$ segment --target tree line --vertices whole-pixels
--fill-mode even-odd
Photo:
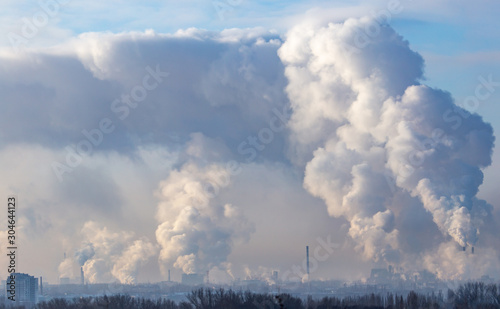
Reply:
[[[215,290],[209,289],[196,289],[187,294],[187,300],[177,304],[171,300],[160,299],[154,300],[134,297],[129,295],[119,295],[77,298],[70,300],[58,298],[38,303],[34,308],[39,309],[92,309],[96,308],[117,309],[277,309],[281,308],[292,309],[338,309],[357,308],[404,309],[437,308],[500,308],[500,286],[495,284],[485,284],[481,282],[470,282],[460,286],[455,290],[449,289],[445,298],[441,293],[425,295],[411,291],[406,295],[400,295],[389,293],[385,295],[373,294],[361,296],[352,296],[343,298],[333,297],[327,297],[317,300],[310,297],[304,300],[289,294],[279,294],[275,295],[219,289]],[[20,309],[26,307],[22,306],[12,307],[0,304],[0,309],[5,308]]]

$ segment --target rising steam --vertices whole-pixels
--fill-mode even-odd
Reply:
[[[238,208],[230,204],[220,203],[216,198],[221,189],[229,185],[230,174],[223,166],[216,164],[200,167],[193,163],[186,163],[180,170],[172,172],[168,178],[160,184],[160,196],[162,200],[159,206],[158,217],[160,223],[156,232],[157,240],[161,247],[160,262],[164,270],[172,266],[180,269],[186,274],[205,272],[213,267],[224,268],[234,241],[239,240],[247,240],[253,229],[253,225],[249,223]]]
[[[355,242],[358,249],[366,259],[383,260],[389,263],[401,263],[406,254],[401,248],[401,229],[406,228],[399,224],[401,210],[408,206],[399,203],[397,197],[405,194],[418,199],[421,206],[431,214],[434,223],[443,234],[443,244],[453,239],[456,248],[472,245],[476,242],[482,219],[472,214],[488,214],[487,204],[475,197],[483,178],[481,169],[489,165],[494,139],[491,126],[483,122],[481,118],[456,106],[448,93],[421,84],[423,61],[393,29],[368,18],[350,19],[343,23],[319,27],[307,24],[292,29],[278,53],[286,66],[286,75],[289,80],[287,91],[293,110],[289,126],[291,130],[291,155],[294,162],[305,165],[304,187],[312,194],[325,200],[330,215],[347,219],[350,223],[349,234]],[[427,268],[445,277],[451,274],[464,274],[463,266],[442,270],[447,261],[428,257]],[[433,256],[444,250],[442,246],[434,249],[430,244],[421,251],[427,250],[427,256]],[[420,222],[424,230],[428,223]],[[472,211],[482,207],[484,211]],[[490,259],[498,260],[493,254]]]
[[[134,234],[126,232],[111,232],[105,227],[101,228],[96,222],[90,221],[85,223],[81,231],[84,241],[80,247],[76,250],[74,256],[67,257],[59,266],[60,277],[75,278],[79,273],[80,266],[84,270],[86,282],[95,283],[117,281],[124,284],[135,284],[137,281],[137,269],[157,253],[157,249],[155,245],[151,243],[146,239],[138,239],[134,240]]]
[[[153,156],[148,170],[138,166],[147,181],[145,196],[157,188],[156,244],[125,231],[112,231],[91,221],[85,223],[79,234],[80,246],[59,267],[60,276],[75,278],[82,265],[88,282],[109,282],[136,283],[139,269],[157,256],[162,274],[172,267],[188,274],[212,271],[214,281],[229,282],[238,263],[227,259],[237,242],[248,240],[254,229],[240,207],[246,204],[231,191],[233,183],[226,164],[229,157],[260,172],[276,162],[285,172],[283,177],[298,177],[297,169],[304,172],[303,185],[306,191],[298,190],[295,178],[284,188],[268,188],[274,195],[293,190],[310,199],[310,194],[323,200],[330,216],[347,220],[349,241],[364,259],[418,270],[424,267],[444,279],[469,277],[473,274],[488,274],[500,270],[498,254],[485,235],[498,235],[498,226],[485,224],[492,216],[492,206],[476,197],[483,180],[483,169],[490,165],[494,139],[492,127],[479,116],[457,105],[449,93],[424,85],[423,58],[409,48],[409,44],[389,26],[367,17],[322,25],[306,22],[291,29],[285,39],[255,30],[234,30],[215,33],[193,29],[170,36],[141,34],[91,35],[80,38],[82,46],[95,46],[87,41],[89,37],[105,40],[120,57],[104,52],[89,56],[83,47],[78,58],[98,79],[129,85],[129,76],[143,76],[145,70],[128,72],[128,55],[143,55],[133,67],[145,67],[166,45],[170,56],[162,58],[159,66],[177,76],[148,93],[148,107],[135,109],[125,126],[116,124],[116,145],[103,143],[109,147],[157,147],[170,155]],[[109,185],[110,190],[101,190],[100,174],[87,181],[92,190],[111,200],[122,200],[105,192],[115,192],[115,186]],[[247,269],[249,277],[268,278],[272,269],[253,265]],[[125,175],[136,174],[134,153],[119,154],[124,166],[134,165]],[[254,189],[253,177],[240,175],[249,192]],[[286,127],[275,128],[285,122],[288,103],[293,111]],[[480,254],[459,251],[474,245],[481,247]],[[108,163],[109,157],[97,155],[87,158]],[[275,206],[272,201],[264,205],[256,205],[258,211]],[[194,61],[190,60],[206,49],[213,51]],[[284,229],[295,222],[284,222],[276,228]],[[272,138],[262,139],[262,132],[271,132]],[[123,188],[131,185],[116,177]],[[129,129],[137,130],[131,139]],[[113,174],[122,165],[114,165]]]

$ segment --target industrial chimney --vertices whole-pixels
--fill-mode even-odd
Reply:
[[[44,277],[40,276],[40,295],[43,295],[43,278]]]
[[[171,275],[170,277],[171,272],[169,268],[168,270],[168,282],[172,281],[171,280]]]
[[[81,285],[84,285],[84,281],[85,283],[84,278],[84,274],[83,267],[81,267]]]
[[[307,270],[308,280],[309,278],[309,273],[310,275],[309,268],[309,246],[306,246],[306,254],[307,266]]]
[[[471,248],[471,253],[474,254],[474,247]]]
[[[466,247],[465,246],[462,248],[464,252],[466,251]]]

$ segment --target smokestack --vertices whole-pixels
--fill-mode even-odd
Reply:
[[[207,280],[207,284],[209,284],[210,283],[209,278],[209,271],[206,272]]]
[[[471,253],[474,254],[474,247],[471,248]]]
[[[43,279],[41,275],[40,278],[40,295],[43,295]]]
[[[168,282],[172,281],[171,280],[170,272],[171,272],[169,268],[168,271]]]
[[[81,267],[81,285],[84,285],[84,274],[83,267]]]
[[[306,246],[306,251],[307,267],[307,273],[309,279],[309,272],[310,274],[309,269],[309,246]]]
[[[466,251],[466,247],[464,245],[463,249],[464,253]]]

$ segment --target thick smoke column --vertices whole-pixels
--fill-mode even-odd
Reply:
[[[419,200],[421,204],[432,216],[433,221],[446,238],[454,240],[460,246],[472,245],[476,240],[482,217],[473,214],[488,214],[487,204],[475,198],[484,177],[480,169],[489,165],[494,139],[491,126],[483,122],[479,116],[471,114],[454,104],[448,93],[421,85],[423,61],[393,29],[368,18],[350,19],[341,24],[329,24],[325,27],[303,24],[291,30],[278,53],[286,66],[285,74],[289,80],[287,91],[293,111],[289,124],[291,131],[291,157],[294,162],[305,165],[304,187],[312,194],[325,200],[330,215],[345,218],[350,222],[349,234],[354,240],[365,258],[395,263],[402,259],[400,232],[396,227],[401,219],[397,216],[405,206],[397,202],[395,196],[408,195]],[[435,264],[425,266],[436,271],[440,266]],[[438,250],[429,246],[425,250]],[[453,269],[449,273],[464,271]]]
[[[249,223],[238,208],[230,204],[220,203],[217,199],[219,192],[229,185],[231,175],[224,166],[214,163],[207,166],[201,167],[194,163],[187,163],[179,170],[173,171],[167,179],[160,184],[160,195],[161,201],[158,211],[158,218],[160,222],[156,232],[158,242],[161,246],[160,261],[163,271],[172,266],[181,269],[185,273],[201,273],[211,269],[212,267],[225,268],[227,256],[231,253],[232,244],[236,240],[247,240],[253,229],[253,225]]]
[[[91,243],[87,243],[82,245],[82,247],[75,252],[75,257],[79,265],[79,266],[83,266],[87,260],[91,259],[95,254],[95,250],[93,244]]]
[[[118,257],[110,273],[122,283],[133,284],[137,283],[137,275],[138,269],[157,253],[157,249],[156,246],[144,239],[135,240],[135,241],[125,249],[123,253]]]
[[[82,266],[87,280],[91,283],[95,283],[110,282],[116,280],[124,284],[136,284],[138,269],[157,253],[157,249],[155,245],[151,243],[146,239],[134,239],[133,233],[123,232],[114,232],[110,231],[105,227],[100,227],[96,222],[88,221],[84,225],[81,231],[84,241],[80,247],[75,252],[74,256],[66,258],[59,266],[59,271],[62,277],[74,277],[80,266]]]

